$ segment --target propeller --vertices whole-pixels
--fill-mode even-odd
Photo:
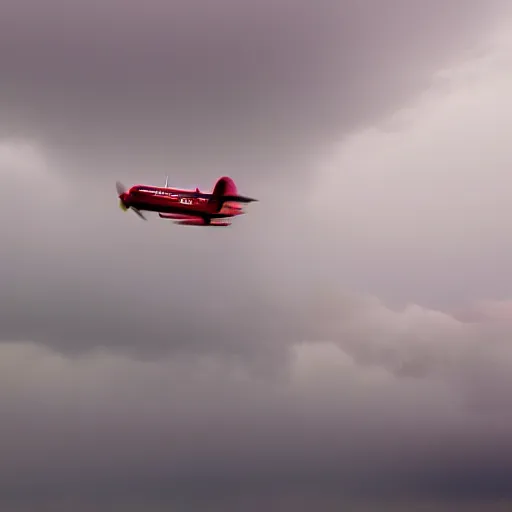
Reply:
[[[116,189],[119,196],[120,196],[126,193],[126,189],[124,185],[121,182],[117,181],[116,184]]]
[[[120,208],[124,211],[126,211],[129,209],[133,210],[140,218],[146,221],[147,220],[143,214],[136,208],[132,206],[127,205],[124,200],[124,198],[127,193],[126,189],[122,183],[118,181],[116,183],[116,188],[119,198],[119,204]]]
[[[143,215],[141,211],[133,207],[130,208],[142,219],[142,220],[147,221],[146,217]]]

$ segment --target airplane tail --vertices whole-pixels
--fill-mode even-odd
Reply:
[[[231,178],[225,176],[218,179],[215,185],[213,190],[213,194],[214,198],[218,199],[226,195],[236,196],[238,193],[237,188],[234,182]]]
[[[240,196],[234,181],[230,178],[225,176],[218,179],[214,187],[211,199],[208,202],[216,204],[216,211],[219,212],[226,202],[243,203],[249,203],[257,200],[248,197]]]

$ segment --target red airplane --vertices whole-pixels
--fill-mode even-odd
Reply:
[[[198,187],[194,190],[182,190],[168,187],[168,179],[163,187],[158,187],[143,185],[134,185],[127,191],[121,183],[117,181],[117,190],[121,209],[125,211],[131,209],[144,220],[147,220],[141,211],[159,212],[159,218],[175,220],[175,224],[203,226],[228,226],[232,224],[225,220],[245,213],[239,203],[250,203],[258,200],[239,195],[234,181],[228,177],[222,177],[217,180],[212,193],[206,193],[200,192]]]

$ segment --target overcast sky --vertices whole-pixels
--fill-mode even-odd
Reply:
[[[0,5],[0,215],[0,503],[2,512],[118,510],[160,512],[174,506],[183,511],[307,511],[504,510],[512,505],[512,279],[511,275],[512,157],[509,138],[512,115],[512,6],[507,0],[296,0],[129,2],[114,0],[84,2],[3,0]],[[185,228],[151,215],[148,223],[118,209],[115,182],[163,185],[167,174],[171,185],[210,190],[220,175],[231,175],[241,193],[260,199],[227,230]]]

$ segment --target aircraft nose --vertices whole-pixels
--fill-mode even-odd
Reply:
[[[124,209],[130,207],[130,197],[129,193],[124,192],[120,194],[119,194],[118,198],[119,198],[120,203]]]

